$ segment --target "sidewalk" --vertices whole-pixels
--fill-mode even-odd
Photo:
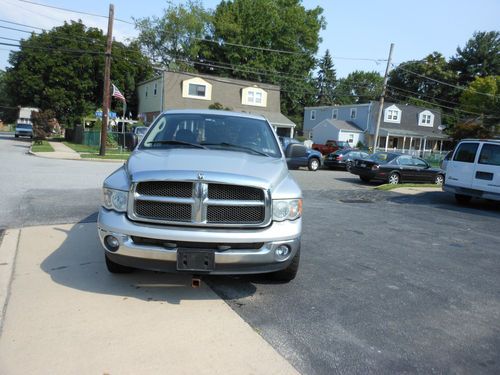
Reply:
[[[53,152],[30,152],[37,156],[46,157],[44,158],[62,159],[77,160],[81,159],[80,154],[75,151],[61,142],[48,142],[54,150]]]
[[[190,275],[168,274],[140,271],[124,275],[112,275],[106,271],[101,247],[98,241],[95,222],[83,224],[34,227],[7,231],[0,247],[0,254],[6,254],[1,260],[6,268],[14,266],[12,280],[6,284],[5,277],[0,278],[0,296],[8,295],[7,306],[2,310],[0,340],[0,373],[5,374],[272,374],[297,374],[296,370],[204,283],[199,289],[192,289]]]

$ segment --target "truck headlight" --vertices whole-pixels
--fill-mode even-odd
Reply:
[[[294,220],[300,217],[302,213],[302,199],[291,199],[287,200],[273,200],[273,220],[275,221]]]
[[[103,188],[103,206],[108,209],[117,211],[118,212],[126,212],[127,208],[128,194],[127,192],[108,188]]]

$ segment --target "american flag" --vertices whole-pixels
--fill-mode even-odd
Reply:
[[[113,84],[112,85],[112,89],[113,89],[112,93],[112,97],[114,97],[121,101],[126,102],[126,100],[124,96],[117,87]]]

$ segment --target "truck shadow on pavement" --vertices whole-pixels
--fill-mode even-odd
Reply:
[[[61,285],[86,292],[119,296],[125,299],[131,298],[151,302],[177,304],[184,300],[205,300],[218,299],[217,295],[204,283],[206,278],[202,278],[202,285],[198,288],[191,288],[192,274],[173,274],[150,271],[137,270],[129,274],[111,274],[106,269],[103,252],[97,233],[95,222],[89,223],[85,219],[71,227],[67,225],[50,227],[47,236],[56,237],[63,239],[59,246],[46,257],[41,264],[41,269],[49,275],[54,282]],[[256,288],[252,286],[245,288],[240,298],[255,293]]]

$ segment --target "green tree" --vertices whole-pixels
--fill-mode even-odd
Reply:
[[[482,139],[491,138],[492,134],[492,131],[481,124],[472,120],[457,123],[450,131],[449,134],[453,139],[456,143],[457,142],[462,139],[471,138],[477,138]]]
[[[382,92],[383,82],[383,78],[380,74],[376,72],[354,71],[345,78],[340,79],[335,89],[335,104],[345,104],[364,103],[373,100],[378,100]]]
[[[458,81],[457,74],[450,67],[444,56],[438,52],[434,52],[421,60],[414,60],[403,63],[390,72],[388,83],[388,91],[391,97],[402,102],[409,102],[409,99],[417,99],[438,104],[443,104],[457,102],[460,91],[439,82],[444,82],[454,86]]]
[[[140,33],[138,38],[138,42],[147,56],[153,61],[165,67],[172,69],[192,70],[190,61],[196,61],[199,56],[200,50],[203,46],[203,42],[201,39],[210,34],[211,20],[212,15],[207,9],[206,11],[200,1],[189,0],[184,4],[175,5],[169,2],[168,8],[164,10],[164,14],[160,17],[154,16],[135,20],[136,26]]]
[[[304,105],[312,101],[315,95],[314,82],[312,78],[312,72],[316,64],[314,56],[317,52],[320,41],[319,32],[326,27],[321,8],[307,9],[302,5],[300,0],[236,0],[232,1],[222,1],[217,7],[214,14],[212,40],[218,43],[207,43],[206,48],[201,51],[202,57],[213,66],[199,66],[200,70],[230,77],[281,85],[281,110],[294,119],[302,115]],[[261,49],[255,49],[247,46],[253,46]]]
[[[6,90],[13,104],[23,106],[30,106],[53,110],[58,119],[65,123],[73,123],[83,116],[93,112],[102,104],[103,88],[104,52],[106,39],[101,30],[94,28],[87,28],[82,22],[72,22],[40,34],[33,34],[27,39],[20,42],[21,47],[19,51],[12,52],[9,58],[11,66],[6,73]],[[130,93],[129,106],[136,113],[137,102],[134,96],[136,83],[150,76],[152,71],[147,59],[143,57],[137,44],[125,45],[114,41],[112,58],[111,79],[126,93]]]
[[[317,90],[318,94],[318,98],[317,105],[331,105],[334,103],[335,95],[335,87],[337,82],[336,75],[332,58],[328,49],[327,49],[324,56],[320,60],[318,68],[318,75],[316,81]]]
[[[491,31],[489,32],[478,32],[474,33],[472,38],[468,40],[464,48],[457,47],[457,53],[450,61],[450,66],[454,71],[458,73],[459,83],[462,85],[466,85],[471,82],[477,77],[483,77],[495,75],[500,75],[500,31]]]
[[[491,127],[500,124],[500,76],[488,76],[486,77],[477,77],[467,88],[460,97],[461,108],[464,110],[481,114],[484,125]]]
[[[0,122],[9,123],[14,122],[17,116],[18,109],[13,105],[6,90],[6,74],[4,70],[0,70]]]

